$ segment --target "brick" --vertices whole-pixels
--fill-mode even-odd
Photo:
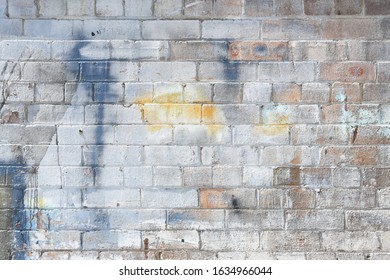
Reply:
[[[176,39],[180,40],[189,39],[196,39],[200,38],[200,30],[199,21],[195,20],[174,20],[160,20],[156,21],[153,20],[149,21],[144,21],[142,24],[142,33],[144,39],[155,39],[172,40]]]
[[[137,79],[138,67],[137,63],[125,62],[94,62],[90,63],[81,63],[81,77],[80,77],[82,81],[95,81],[99,82],[108,81],[134,81]]]
[[[123,172],[124,174],[124,183],[126,187],[134,188],[152,186],[152,182],[153,178],[152,174],[152,168],[150,167],[125,167]]]
[[[136,18],[141,17],[148,17],[152,16],[153,6],[153,0],[145,0],[141,2],[137,0],[125,0],[125,15],[128,17]]]
[[[353,189],[338,189],[337,190],[333,189],[329,189],[323,190],[317,194],[317,204],[316,204],[318,208],[328,208],[351,209],[366,209],[375,207],[375,198],[376,194],[375,190],[371,190],[369,189],[365,190]]]
[[[167,60],[168,56],[168,48],[169,46],[167,42],[159,41],[136,41],[120,40],[110,41],[111,47],[110,49],[111,53],[111,59],[128,60],[141,60],[154,61]]]
[[[7,2],[6,4],[6,0],[1,0],[0,3],[0,18],[5,17],[6,8]]]
[[[274,3],[275,15],[280,16],[286,16],[303,15],[303,2],[299,0],[286,0],[288,1],[282,0],[274,0]]]
[[[0,55],[3,60],[50,60],[50,42],[46,41],[37,41],[23,40],[13,41],[9,40],[5,40],[0,42]]]
[[[95,186],[100,187],[123,187],[124,185],[124,181],[123,168],[121,167],[98,167],[94,169],[95,173]]]
[[[139,124],[143,122],[142,117],[142,107],[135,105],[128,107],[123,106],[119,105],[89,105],[85,107],[85,123],[88,124]]]
[[[132,229],[141,230],[160,230],[165,229],[166,217],[165,211],[161,210],[145,210],[117,209],[109,209],[108,212],[108,216],[110,228],[114,229],[123,230],[128,230]]]
[[[94,183],[94,173],[92,168],[86,167],[65,167],[62,169],[63,181],[63,186],[67,188],[82,187],[92,187]]]
[[[120,125],[115,128],[115,143],[119,144],[134,145],[142,145],[146,143],[154,145],[163,144],[168,144],[172,142],[172,128],[167,125]]]
[[[229,55],[231,60],[257,61],[281,61],[288,60],[288,50],[287,43],[283,42],[264,42],[242,41],[237,41],[229,44]]]
[[[349,143],[349,127],[342,125],[294,125],[291,129],[291,140],[292,144],[297,145],[345,145]]]
[[[179,84],[175,83],[155,83],[154,85],[153,100],[154,103],[182,103],[183,101],[183,86]]]
[[[179,167],[156,167],[154,168],[153,177],[154,186],[163,187],[178,187],[182,186],[182,169]]]
[[[265,231],[260,233],[260,249],[273,252],[276,251],[318,251],[320,247],[320,238],[319,233],[310,231]]]
[[[184,88],[184,101],[187,103],[196,103],[211,102],[212,100],[212,88],[211,84],[207,83],[187,83]]]
[[[390,33],[389,28],[390,24],[390,20],[385,18],[385,19],[382,20],[380,26],[381,30],[383,34],[384,39],[386,39],[390,38]]]
[[[83,207],[94,208],[115,208],[136,207],[140,207],[140,195],[139,190],[135,189],[134,190],[122,189],[116,190],[102,189],[98,190],[94,189],[88,189],[83,192]]]
[[[58,154],[57,147],[53,145],[48,146],[44,145],[35,145],[33,146],[24,146],[23,151],[24,164],[27,165],[32,165],[53,166],[58,165]]]
[[[79,105],[83,105],[91,103],[93,103],[93,91],[92,84],[88,83],[66,83],[65,86],[65,102],[66,104]]]
[[[301,179],[300,173],[300,169],[297,167],[279,167],[274,169],[274,173],[273,182],[274,185],[300,185]]]
[[[43,83],[45,84],[37,84],[35,88],[34,98],[36,103],[51,103],[49,104],[58,103],[62,103],[64,100],[64,94],[65,90],[63,84],[49,84]]]
[[[272,168],[266,167],[252,167],[248,166],[250,167],[244,167],[243,170],[243,185],[247,187],[267,187],[272,185],[273,177],[273,172]]]
[[[158,82],[173,81],[177,82],[186,81],[190,82],[196,80],[196,67],[195,63],[189,62],[146,62],[142,63],[140,68],[139,77],[140,81],[151,81]]]
[[[318,147],[293,146],[271,146],[269,147],[265,147],[260,157],[260,164],[268,166],[275,166],[297,165],[305,165],[309,166],[314,165],[318,162]]]
[[[194,208],[198,207],[198,193],[196,190],[188,189],[146,189],[142,191],[141,202],[143,207],[150,208]],[[175,197],[174,201],[171,197]]]
[[[50,0],[40,0],[39,5],[39,17],[50,18],[58,17],[59,18],[65,16],[66,12],[66,1],[64,0],[56,1],[56,3]]]
[[[259,245],[259,239],[258,232],[254,231],[235,231],[232,230],[228,231],[206,231],[201,233],[201,238],[202,242],[201,247],[202,250],[213,250],[226,251],[230,250],[237,251],[253,251],[257,249]],[[247,242],[241,242],[237,243],[233,240],[244,240]],[[223,250],[220,249],[223,248]]]
[[[182,9],[183,9],[181,0],[174,0],[167,3],[162,0],[157,0],[155,1],[154,2],[154,15],[157,17],[167,18],[180,16],[182,13]]]
[[[184,230],[172,230],[168,231],[148,232],[143,233],[143,238],[148,241],[149,248],[154,249],[169,250],[186,249],[190,250],[199,248],[199,236],[196,231]]]
[[[231,143],[231,132],[229,128],[230,127],[219,125],[181,125],[179,126],[175,126],[173,131],[174,135],[174,139],[173,143],[177,145],[214,145],[227,144]]]
[[[110,19],[109,21],[104,19],[100,20],[95,20],[91,19],[81,22],[74,22],[74,28],[77,33],[75,34],[88,34],[88,38],[94,38],[95,36],[101,40],[135,40],[141,38],[141,27],[140,22],[136,20],[118,19]],[[84,39],[85,35],[78,38],[79,39]],[[71,36],[73,40],[75,36]]]
[[[59,146],[58,149],[58,157],[59,165],[63,166],[67,165],[72,166],[72,165],[77,166],[81,165],[81,147],[79,146]]]
[[[385,62],[383,63],[378,63],[378,82],[388,82],[390,79],[390,63],[385,63]]]
[[[380,247],[379,239],[376,233],[372,232],[353,232],[347,231],[345,232],[324,232],[322,235],[322,245],[325,250],[334,251],[348,251],[346,252],[355,251],[378,251]]]
[[[388,237],[389,238],[390,233],[388,232],[383,232],[379,235],[381,236],[382,245],[382,249],[386,251],[388,251],[390,247],[389,241]]]
[[[38,177],[37,175],[38,184],[42,187],[59,187],[62,185],[61,176],[61,171],[59,167],[53,166],[40,166],[38,170]]]
[[[216,187],[240,187],[242,184],[242,169],[241,167],[221,166],[215,166],[213,169],[213,185]]]
[[[386,126],[378,126],[372,125],[374,126],[358,126],[356,130],[356,135],[354,139],[353,143],[357,145],[386,145],[390,144],[390,127]]]
[[[201,230],[224,229],[224,210],[211,210],[169,210],[167,216],[167,229],[194,230]]]
[[[218,260],[242,260],[246,259],[246,254],[243,252],[218,252]]]
[[[327,147],[322,149],[320,157],[320,166],[353,165],[375,165],[378,160],[378,151],[376,147],[372,147],[368,146],[369,147]]]
[[[334,8],[334,13],[337,15],[357,15],[362,13],[363,7],[363,0],[355,0],[349,1],[335,0],[334,3],[335,7]]]
[[[266,82],[307,82],[314,81],[315,79],[316,65],[311,62],[298,62],[294,63],[288,62],[265,62],[259,64],[258,70],[259,76],[259,81]]]
[[[16,81],[20,80],[20,66],[18,63],[8,62],[0,62],[0,67],[2,70],[0,73],[0,79],[3,81]],[[5,87],[4,87],[2,91],[2,92],[6,93],[7,91]],[[4,99],[5,98],[7,96],[3,96]]]
[[[259,152],[256,147],[246,146],[239,146],[241,147],[233,146],[211,146],[207,147],[202,147],[202,161],[203,165],[258,165],[258,156]]]
[[[76,231],[45,231],[39,230],[41,231],[32,231],[28,232],[28,239],[32,242],[30,245],[30,249],[35,250],[77,250],[81,249],[80,232]]]
[[[228,48],[226,42],[197,42],[186,41],[182,42],[170,42],[170,60],[175,61],[187,60],[192,61],[215,61],[226,60],[228,56]]]
[[[378,105],[357,105],[353,104],[349,105],[341,104],[333,104],[331,105],[321,106],[321,110],[320,114],[322,123],[327,124],[349,124],[362,125],[373,124],[378,123],[380,118],[379,113],[379,109]]]
[[[335,82],[337,83],[333,83],[331,91],[331,102],[361,102],[362,100],[362,90],[359,84],[357,83],[347,83]],[[363,99],[364,101],[364,97],[363,95]]]
[[[381,35],[379,21],[370,19],[329,19],[323,23],[324,37],[326,39],[381,39],[382,37]]]
[[[338,60],[347,60],[347,43],[343,42],[323,41],[316,41],[312,42],[302,41],[295,42],[291,42],[292,57],[295,61],[306,60],[320,61],[331,60],[329,61]]]
[[[273,12],[273,1],[271,0],[244,0],[245,14],[246,16],[255,17],[267,16],[271,16]]]
[[[7,103],[16,102],[33,102],[34,98],[34,84],[32,83],[10,83],[4,93],[5,100]]]
[[[265,83],[245,83],[243,87],[243,103],[250,103],[261,104],[270,102],[271,100],[272,87],[271,84]]]
[[[206,20],[202,22],[202,39],[233,39],[237,40],[242,39],[258,39],[260,30],[258,21],[244,20]]]
[[[84,108],[81,106],[75,106],[51,105],[32,105],[27,107],[28,112],[27,117],[29,122],[38,124],[39,123],[68,124],[83,124],[84,120]]]
[[[322,1],[316,0],[304,0],[304,10],[306,15],[331,15],[333,8],[333,1],[329,0]]]
[[[247,230],[256,229],[261,230],[280,229],[284,229],[284,215],[282,210],[227,210],[227,228],[232,229],[243,229]]]
[[[227,209],[225,208],[234,209],[251,209],[256,208],[257,203],[256,200],[255,190],[247,189],[229,189],[216,188],[212,189],[200,189],[199,193],[200,201],[200,208],[209,209]]]
[[[283,19],[275,20],[269,19],[271,20],[262,20],[262,40],[303,40],[316,39],[320,38],[321,30],[319,22],[315,20]]]
[[[311,187],[328,187],[332,185],[332,176],[331,169],[327,168],[303,168],[302,171],[302,181],[303,185]]]
[[[388,4],[390,4],[385,0],[366,0],[365,3],[365,14],[368,15],[389,15],[390,13],[390,8]]]
[[[110,58],[110,53],[109,46],[108,42],[104,41],[86,41],[82,42],[76,41],[57,41],[52,43],[52,56],[54,60],[106,60]]]
[[[319,111],[317,105],[265,105],[262,110],[262,120],[264,124],[271,125],[296,124],[304,124],[319,123]]]
[[[232,0],[221,0],[219,1],[215,1],[214,4],[214,15],[218,17],[225,17],[240,16],[242,11],[242,3],[238,1]]]
[[[362,178],[360,170],[357,168],[353,168],[343,167],[341,168],[337,168],[332,170],[333,176],[333,185],[336,187],[360,187]]]
[[[388,210],[379,210],[371,211],[368,210],[364,211],[346,211],[346,228],[350,230],[369,230],[373,231],[384,230],[389,230],[390,224],[389,214]]]
[[[124,103],[127,105],[130,104],[138,104],[151,103],[153,98],[153,84],[151,83],[125,83]]]
[[[174,166],[178,165],[182,166],[193,165],[197,164],[199,161],[199,152],[196,147],[188,146],[147,146],[144,148],[145,152],[145,163],[148,165],[163,165]]]
[[[95,145],[104,144],[110,144],[114,143],[114,128],[111,126],[101,126],[97,125],[93,126],[64,126],[66,125],[58,127],[58,141],[60,145],[70,145],[97,144]]]
[[[242,105],[232,105],[202,105],[202,118],[204,123],[211,124],[254,124],[259,123],[260,116],[259,115],[259,107],[255,105],[250,104]]]
[[[24,66],[21,72],[21,79],[24,81],[37,82],[62,83],[70,81],[74,81],[78,80],[79,72],[79,67],[78,63],[72,62],[68,63],[56,62],[42,62],[38,63],[34,62],[27,62]]]
[[[139,165],[141,162],[141,147],[133,146],[116,146],[104,145],[96,146],[90,145],[87,147],[83,147],[83,160],[84,164],[88,165],[99,166],[116,166],[135,165]]]
[[[20,19],[1,19],[0,17],[0,35],[1,37],[20,36],[22,35],[22,20]]]
[[[1,215],[0,222],[0,230],[11,230],[13,226],[12,217],[13,219],[13,212],[10,210],[0,210]]]
[[[187,187],[208,187],[212,186],[212,168],[208,167],[185,167],[183,170],[183,185]]]
[[[350,62],[338,63],[324,62],[319,64],[319,72],[318,76],[319,80],[324,81],[337,81],[354,82],[371,81],[375,80],[375,73],[374,64],[367,62]]]
[[[344,229],[344,214],[342,211],[332,210],[289,210],[286,214],[286,225],[287,229],[294,230],[340,230]]]
[[[315,191],[310,189],[300,188],[293,188],[288,190],[280,189],[259,189],[259,207],[262,209],[310,209],[315,207]]]
[[[144,117],[146,122],[153,124],[200,124],[201,116],[201,105],[189,104],[146,104],[144,107]]]
[[[70,40],[74,39],[71,32],[68,31],[75,29],[73,21],[67,20],[41,19],[37,20],[31,20],[27,19],[24,23],[24,32],[27,38],[40,38],[51,39],[66,40]],[[15,21],[12,32],[15,33],[17,26],[14,25],[18,24]]]
[[[40,125],[35,125],[21,126],[2,124],[0,128],[0,132],[2,136],[0,143],[3,144],[28,144],[35,145],[39,143],[41,145],[50,144],[50,143],[55,132],[54,126]]]
[[[374,83],[365,83],[363,87],[363,101],[370,102],[379,102],[377,103],[384,102],[388,102],[390,99],[390,94],[388,94],[390,89],[390,84],[384,84],[378,83],[380,84]]]
[[[141,245],[141,236],[139,232],[135,231],[91,231],[83,233],[82,237],[83,243],[83,249],[90,250],[125,249],[140,249]]]
[[[303,100],[308,103],[328,103],[330,99],[330,89],[328,84],[322,83],[309,83],[307,84],[303,84],[302,87],[302,100]]]
[[[218,83],[214,85],[214,92],[213,101],[216,103],[241,103],[242,99],[242,88],[241,84],[235,83]]]
[[[40,209],[67,208],[81,208],[81,191],[74,189],[46,189],[42,188],[37,190],[33,189],[26,189],[24,195],[25,203],[24,201],[25,208],[30,208],[39,207]],[[38,201],[38,205],[34,205],[34,201],[28,198],[35,196]]]
[[[231,63],[227,61],[222,63],[220,62],[201,62],[198,72],[199,80],[204,81],[251,81],[256,80],[257,65],[253,64],[239,63]]]
[[[297,84],[291,83],[275,83],[277,84],[273,84],[272,99],[273,102],[280,103],[297,103],[301,101],[301,94],[302,86]]]
[[[308,260],[336,260],[336,254],[332,252],[310,252],[306,254],[307,261]]]
[[[388,188],[383,188],[385,189],[378,190],[378,204],[380,208],[390,208],[390,189]]]
[[[96,15],[99,16],[123,16],[124,12],[123,7],[123,2],[120,0],[109,1],[105,0],[97,0],[96,3]]]
[[[67,0],[67,14],[71,16],[93,16],[94,14],[94,3],[85,3],[85,4],[75,0]]]
[[[212,14],[212,9],[213,1],[211,0],[203,0],[199,1],[195,0],[185,0],[184,5],[184,15],[190,17],[198,17],[196,18],[210,17]]]
[[[33,0],[13,0],[15,1],[11,1],[8,5],[8,10],[9,16],[13,18],[22,17],[36,17],[37,15],[37,9],[35,5],[35,1]]]
[[[387,168],[382,168],[376,167],[378,168],[367,168],[363,169],[363,186],[380,187],[384,187],[389,186],[390,178],[390,170]]]

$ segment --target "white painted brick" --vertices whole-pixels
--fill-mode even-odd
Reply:
[[[152,186],[153,184],[153,171],[151,167],[143,166],[141,167],[125,167],[124,170],[124,183],[126,187],[132,188],[145,187]]]
[[[124,181],[123,168],[119,167],[99,167],[95,168],[95,186],[100,187],[106,187],[110,188],[115,187],[123,187],[124,185]]]
[[[108,60],[110,57],[110,52],[109,45],[108,41],[54,41],[52,44],[52,58],[55,60]]]
[[[160,82],[169,81],[178,81],[176,82],[185,81],[194,81],[196,78],[196,64],[191,62],[142,62],[139,74],[140,81],[162,81]]]
[[[84,106],[48,105],[32,105],[28,107],[28,121],[31,123],[42,123],[65,124],[84,124]]]
[[[213,185],[216,187],[237,187],[242,186],[242,169],[241,167],[221,166],[217,166],[213,168]]]
[[[249,103],[262,104],[267,103],[271,101],[272,86],[271,84],[263,83],[245,83],[243,89],[243,103]]]
[[[58,126],[58,141],[60,145],[72,145],[95,144],[112,144],[114,141],[114,128],[111,126],[101,126],[98,125],[94,126]]]
[[[259,77],[259,81],[270,82],[305,82],[314,81],[316,76],[316,64],[309,62],[295,62],[294,64],[290,62],[268,62],[264,63],[260,63],[258,69]]]
[[[136,145],[142,145],[147,144],[151,145],[166,144],[172,143],[172,127],[167,125],[120,125],[115,128],[115,143],[119,144]]]
[[[92,84],[86,83],[66,83],[65,88],[65,102],[69,104],[76,105],[82,105],[90,103],[93,103],[93,91]]]
[[[106,250],[110,249],[113,250],[118,249],[122,250],[131,249],[140,249],[141,245],[141,236],[139,232],[135,231],[90,231],[92,232],[87,232],[82,235],[83,243],[83,249],[90,250]]]
[[[160,249],[167,250],[171,249],[175,250],[180,249],[199,249],[199,236],[197,231],[184,230],[172,230],[168,231],[146,232],[142,237],[149,240],[149,245],[151,249]]]
[[[194,165],[199,163],[200,159],[200,155],[199,151],[196,147],[188,146],[147,146],[143,149],[145,149],[145,163],[148,165],[156,165],[179,166]]]
[[[163,83],[155,83],[154,86],[153,98],[153,102],[160,103],[182,103],[183,101],[183,87],[181,84],[175,83],[167,83],[161,82]]]
[[[168,229],[192,229],[201,230],[220,229],[224,228],[224,210],[212,210],[209,209],[205,210],[168,210],[167,220],[168,218],[167,225]]]
[[[85,123],[88,124],[137,124],[142,123],[142,108],[137,105],[133,105],[129,107],[118,105],[105,104],[107,105],[89,105],[85,107]]]
[[[273,166],[288,165],[306,165],[310,166],[315,165],[319,163],[319,151],[318,147],[294,146],[271,146],[269,147],[265,147],[261,155],[260,159],[260,163],[263,165]]]
[[[46,189],[42,188],[40,189],[26,189],[24,197],[24,204],[26,208],[32,208],[36,207],[45,209],[56,208],[81,208],[81,191],[76,189]],[[34,196],[37,199],[29,199]],[[38,201],[37,205],[34,205],[36,201]]]
[[[163,41],[131,41],[125,40],[121,41],[119,40],[110,41],[111,47],[111,59],[128,60],[136,61],[137,60],[149,60],[153,61],[166,60],[169,54],[169,47],[167,42]]]
[[[202,24],[202,38],[209,39],[258,39],[260,30],[258,21],[242,20],[205,20]]]
[[[38,231],[31,231],[28,233],[28,237],[31,243],[30,249],[35,250],[76,250],[81,249],[80,232],[76,231],[45,231],[42,230]]]
[[[62,169],[63,181],[63,186],[67,188],[92,187],[94,184],[94,172],[92,168],[88,167],[63,167]]]
[[[200,28],[199,21],[195,20],[175,21],[165,20],[161,20],[157,21],[151,20],[153,21],[144,21],[142,24],[142,33],[144,39],[168,39],[172,40],[177,39],[183,40],[184,39],[196,39],[200,38]]]
[[[173,131],[174,135],[174,139],[173,143],[177,145],[212,145],[227,144],[231,143],[231,132],[228,126],[216,125],[181,125],[179,126],[175,126]]]
[[[97,0],[96,3],[96,15],[99,16],[123,16],[124,12],[123,1],[121,0]]]
[[[41,41],[21,40],[15,41],[9,40],[5,40],[0,42],[0,57],[4,60],[49,60],[51,51],[50,48],[50,41]]]
[[[24,81],[37,82],[60,83],[68,82],[73,81],[77,81],[79,74],[79,64],[76,62],[66,62],[68,63],[60,62],[26,62],[23,66],[21,73],[21,79]]]
[[[212,171],[211,167],[185,167],[183,170],[183,182],[184,186],[189,187],[207,187],[212,185]]]
[[[28,145],[23,147],[23,156],[24,164],[29,165],[33,165],[38,166],[36,165],[47,166],[53,166],[57,165],[57,167],[59,162],[58,159],[58,153],[57,149],[58,147],[54,145],[47,146],[35,145],[31,145],[33,146]],[[13,156],[16,156],[15,152]]]
[[[288,124],[292,123],[297,124],[308,123],[306,124],[315,123],[319,123],[319,109],[317,105],[297,105],[299,106],[291,105],[265,105],[262,111],[263,124]]]
[[[133,146],[119,146],[106,145],[94,146],[88,145],[90,146],[83,147],[83,160],[84,164],[88,165],[99,166],[118,166],[137,165],[141,164],[141,147]]]
[[[34,84],[32,83],[11,83],[7,88],[6,94],[5,96],[6,102],[17,102],[15,101],[22,102],[33,102],[34,100]]]
[[[13,17],[35,17],[36,15],[36,10],[35,1],[33,0],[13,0],[8,3],[8,11],[10,16]]]
[[[258,232],[252,231],[206,231],[201,233],[201,237],[202,243],[201,248],[204,250],[216,250],[220,251],[223,247],[223,250],[230,250],[239,251],[237,250],[246,251],[257,250],[259,246],[259,237]],[[236,240],[246,240],[246,242],[233,242]]]
[[[165,228],[166,218],[166,210],[148,210],[116,209],[112,209],[108,211],[110,227],[114,229],[122,229],[129,230],[127,229],[152,230],[160,230]]]
[[[244,186],[253,187],[265,187],[270,186],[272,185],[273,177],[273,172],[272,168],[264,167],[244,167],[243,170],[243,184]]]
[[[286,125],[260,125],[256,126],[242,125],[238,125],[234,127],[233,134],[233,139],[234,144],[243,145],[281,145],[289,143],[289,127]]]
[[[134,18],[143,17],[148,17],[152,15],[153,1],[154,0],[144,0],[140,2],[141,1],[135,0],[126,0],[125,3],[125,12],[126,16]]]
[[[225,63],[217,62],[201,62],[199,68],[198,72],[199,80],[202,81],[253,81],[257,79],[257,65],[253,64],[237,63],[223,62]]]
[[[216,146],[212,147],[202,147],[202,163],[205,165],[258,165],[258,151],[256,147],[244,146],[239,147],[233,146]]]
[[[39,13],[40,17],[47,17],[49,18],[56,17],[60,18],[66,14],[66,2],[65,0],[61,0],[53,2],[52,0],[40,0],[39,5]]]
[[[57,188],[61,187],[62,184],[61,179],[61,172],[60,167],[50,166],[40,166],[38,170],[38,182],[39,186],[44,187],[53,187]]]
[[[125,95],[124,100],[125,104],[144,103],[150,103],[152,102],[153,88],[153,84],[151,83],[126,83],[125,86]]]
[[[160,187],[172,187],[181,186],[182,184],[182,172],[181,168],[177,167],[169,167],[159,166],[154,168],[153,177],[154,181],[154,185]]]
[[[98,81],[96,82],[108,81],[112,82],[117,81],[123,82],[132,81],[136,81],[138,73],[138,65],[132,62],[112,61],[107,62],[86,62],[81,64],[81,80],[84,81]]]
[[[140,206],[140,191],[137,189],[120,189],[116,190],[108,189],[87,189],[83,191],[83,207],[94,208],[125,208],[129,207],[131,208]]]
[[[58,153],[59,165],[64,166],[80,166],[82,162],[81,150],[81,146],[62,146],[62,145],[58,147]]]
[[[51,104],[56,103],[60,103],[64,101],[64,94],[65,90],[63,84],[49,84],[46,83],[42,84],[36,84],[35,89],[35,102],[42,103],[49,103]]]
[[[74,22],[67,20],[42,19],[36,20],[24,20],[24,32],[27,38],[32,38],[53,39],[66,40],[70,40],[74,39],[73,36],[72,31],[74,28]]]
[[[210,84],[208,83],[188,83],[185,85],[184,92],[184,101],[190,103],[194,103],[211,102],[212,100],[212,89]]]
[[[198,207],[198,193],[196,190],[188,189],[146,189],[142,191],[141,198],[141,202],[143,207],[150,208],[189,208]],[[172,197],[176,198],[173,201]]]
[[[74,30],[75,34],[82,34],[81,39],[85,39],[85,35],[86,36],[91,39],[95,38],[101,40],[132,40],[141,38],[141,31],[140,22],[135,20],[120,19],[100,20],[96,20],[90,19],[80,22],[74,23]]]

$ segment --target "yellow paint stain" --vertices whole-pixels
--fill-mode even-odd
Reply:
[[[269,136],[276,136],[276,135],[288,133],[289,127],[288,125],[264,125],[262,126],[256,126],[256,132],[259,134],[261,134]]]
[[[207,127],[207,131],[210,137],[212,137],[214,139],[220,139],[222,132],[223,134],[224,126],[218,125],[210,125],[208,126]]]
[[[183,101],[183,96],[181,92],[173,92],[171,93],[167,93],[156,95],[154,96],[153,101],[153,102],[158,103],[182,103]]]
[[[38,200],[38,208],[45,208],[46,203],[44,199],[45,198],[39,197]]]
[[[148,125],[147,127],[149,132],[153,133],[157,133],[158,132],[162,129],[166,127],[167,126],[159,125]]]
[[[143,104],[152,103],[153,101],[153,99],[151,95],[150,96],[145,94],[145,96],[137,98],[134,103],[137,104]]]
[[[167,104],[145,104],[144,109],[144,116],[146,121],[150,123],[200,123],[201,119],[201,105],[191,104],[179,104],[169,103]]]
[[[265,120],[266,123],[275,124],[279,124],[279,125],[283,124],[287,124],[291,121],[289,121],[289,116],[287,115],[283,115],[276,113],[272,113],[267,116]]]
[[[225,119],[224,113],[223,113],[221,109],[216,106],[210,105],[204,105],[202,111],[202,120],[206,123],[224,123]]]

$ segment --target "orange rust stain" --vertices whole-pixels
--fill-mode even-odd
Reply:
[[[209,209],[214,208],[226,208],[228,205],[227,201],[224,198],[224,196],[223,189],[201,189],[200,192],[200,207],[203,208]]]
[[[215,119],[215,117],[217,114],[217,108],[214,106],[203,106],[202,117],[203,120],[211,121]]]

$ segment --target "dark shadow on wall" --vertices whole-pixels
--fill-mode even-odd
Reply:
[[[38,192],[39,184],[38,180],[39,164],[45,155],[47,150],[37,156],[34,166],[29,165],[24,157],[21,151],[14,160],[5,159],[0,157],[0,196],[0,202],[4,204],[0,206],[1,214],[6,218],[0,218],[0,259],[18,259],[20,260],[34,258],[32,247],[30,243],[29,232],[32,228],[32,221],[39,214],[38,201]],[[101,105],[110,99],[110,88],[109,84],[99,84],[99,82],[107,82],[111,81],[113,77],[110,73],[110,62],[92,62],[82,56],[81,50],[89,46],[94,41],[84,41],[86,37],[81,34],[76,34],[74,37],[81,41],[77,43],[67,55],[67,61],[71,61],[75,60],[79,61],[79,73],[69,73],[79,77],[77,82],[91,83],[95,89],[98,82],[101,91],[99,95],[94,94],[93,103],[99,105],[96,116],[96,123],[101,123],[105,118],[105,108]],[[102,126],[96,126],[94,133],[94,142],[88,144],[99,145],[101,153],[104,148],[104,131]],[[0,105],[0,117],[4,106],[7,102],[8,94],[7,89],[8,81],[4,80],[2,89],[3,101]],[[94,154],[92,160],[92,167],[99,165],[99,161],[98,154]],[[49,143],[56,132],[54,128],[53,133],[48,135],[44,141]],[[76,90],[74,95],[80,94],[85,92]],[[30,145],[38,145],[39,143],[32,142]],[[63,80],[64,85],[69,81]],[[77,99],[75,95],[70,98]],[[43,137],[38,137],[41,142]],[[0,129],[0,134],[4,132]],[[34,139],[34,137],[29,137],[29,139]],[[2,142],[0,138],[0,146]],[[22,126],[27,125],[23,123]]]

